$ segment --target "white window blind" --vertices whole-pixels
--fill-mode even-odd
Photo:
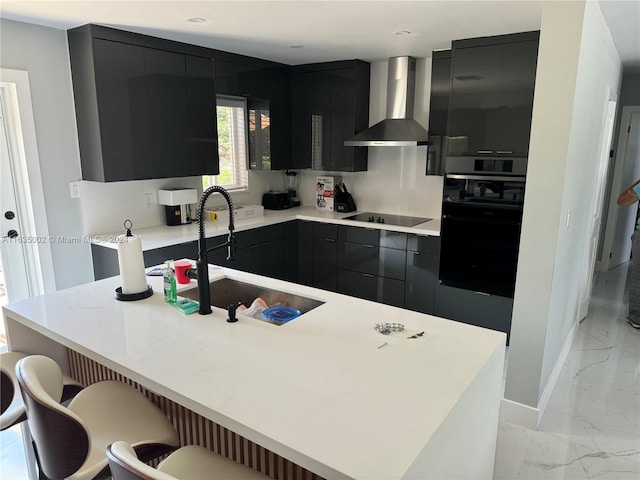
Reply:
[[[218,145],[220,164],[220,173],[215,176],[203,176],[203,185],[205,189],[213,185],[219,185],[230,191],[248,190],[247,155],[248,150],[247,131],[247,106],[245,97],[216,96],[217,108]]]

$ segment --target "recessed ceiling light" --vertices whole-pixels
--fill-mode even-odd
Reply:
[[[201,17],[189,17],[185,20],[191,23],[197,23],[195,24],[204,23],[208,21],[205,18]]]
[[[392,32],[395,36],[407,38],[408,37],[415,37],[420,36],[423,34],[419,32],[415,32],[407,30],[399,30],[397,31]]]

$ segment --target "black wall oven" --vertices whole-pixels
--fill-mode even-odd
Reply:
[[[526,158],[513,158],[493,157],[489,158],[449,157],[447,161],[442,217],[440,278],[441,284],[483,293],[513,298],[519,246],[526,175]]]

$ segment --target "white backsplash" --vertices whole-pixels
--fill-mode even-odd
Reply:
[[[347,188],[354,198],[359,211],[417,216],[440,219],[443,187],[443,177],[425,175],[427,147],[381,147],[369,148],[368,159],[368,170],[364,172],[350,173],[340,172],[334,174],[341,176]],[[331,174],[326,172],[303,170],[298,193],[304,206],[314,206],[316,179],[318,175]]]
[[[80,181],[80,195],[85,233],[91,235],[124,231],[123,220],[130,219],[134,225],[133,229],[161,225],[165,223],[164,206],[158,204],[157,190],[161,189],[180,188],[197,188],[199,197],[202,192],[201,176],[191,177],[104,183],[84,181]],[[285,177],[283,172],[275,172],[249,171],[249,192],[230,194],[235,205],[261,205],[262,194],[269,189],[283,189]],[[212,195],[207,202],[208,205],[224,205],[224,199],[219,195]],[[152,206],[147,209],[145,195],[149,193],[153,196]]]

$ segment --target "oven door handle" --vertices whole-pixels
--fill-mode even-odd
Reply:
[[[441,217],[445,221],[459,221],[463,222],[486,223],[490,223],[498,225],[504,225],[521,226],[521,221],[514,221],[504,220],[492,218],[488,215],[484,216],[462,216],[456,215],[446,214]]]
[[[499,181],[503,181],[524,182],[527,178],[524,176],[502,176],[480,175],[454,174],[449,174],[445,177],[448,179],[467,180],[476,180]]]

